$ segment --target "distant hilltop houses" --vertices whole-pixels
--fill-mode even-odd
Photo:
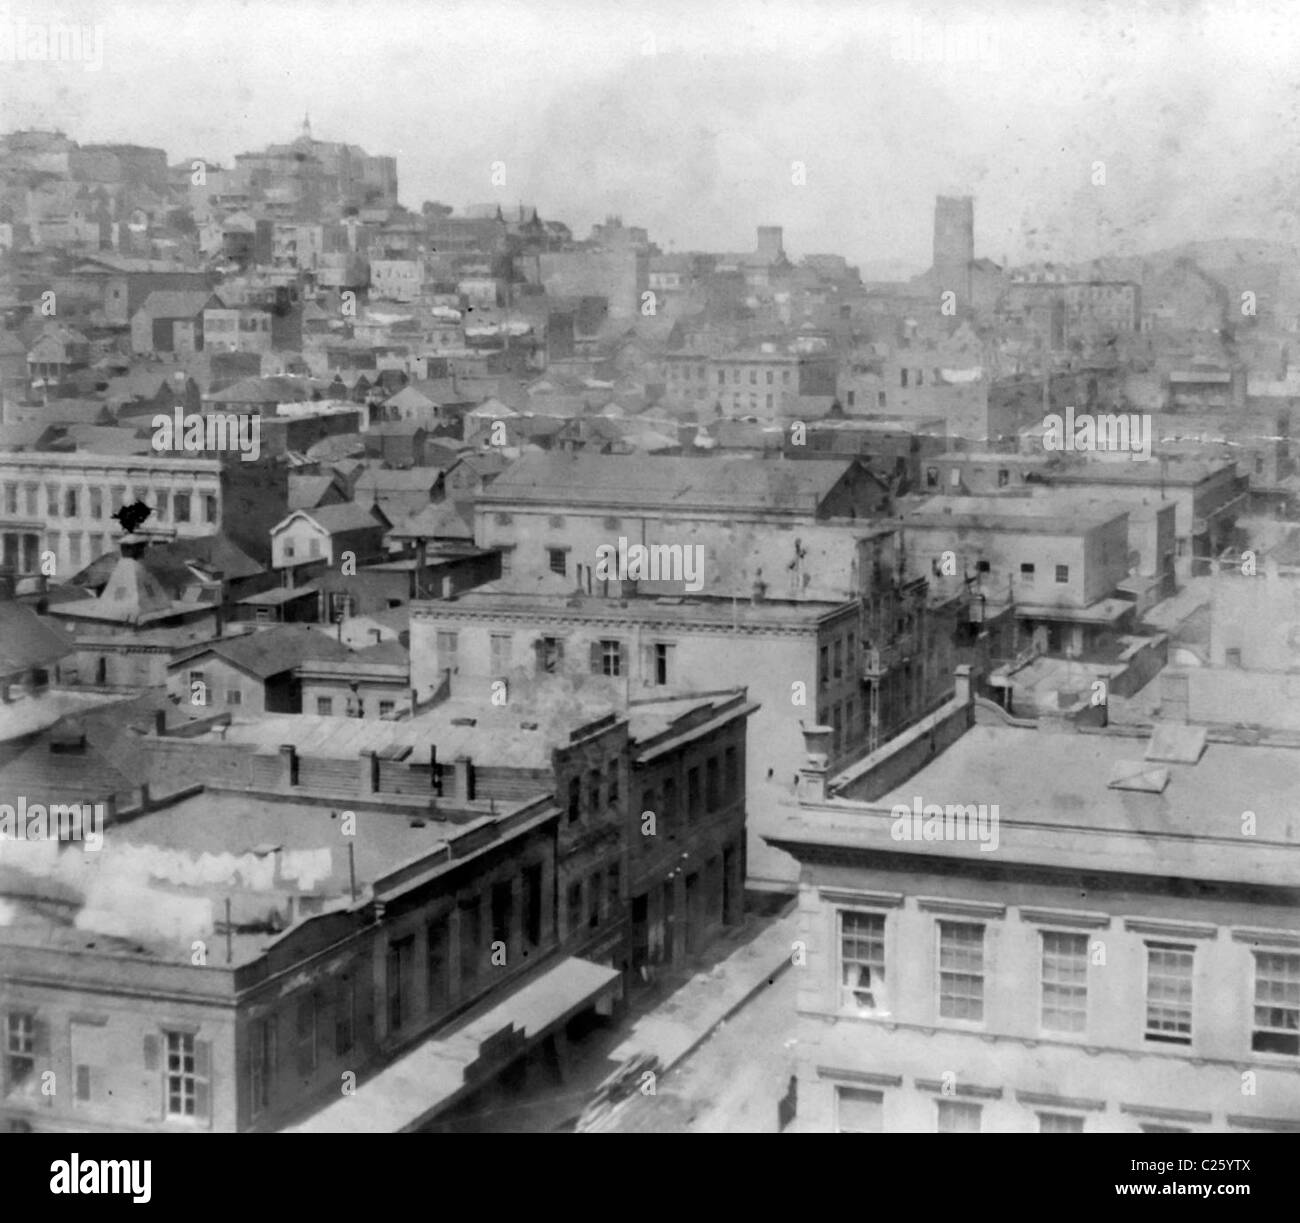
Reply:
[[[1204,242],[1136,257],[1016,265],[980,250],[973,195],[937,197],[929,268],[881,281],[833,251],[803,251],[772,216],[723,251],[682,251],[614,212],[586,233],[499,188],[488,202],[402,204],[396,158],[316,136],[307,117],[290,139],[229,160],[27,129],[0,136],[0,808],[94,811],[105,851],[47,845],[56,817],[0,843],[0,1128],[237,1132],[448,1129],[532,1083],[568,1084],[581,1043],[688,982],[763,926],[762,982],[801,949],[795,1082],[780,1112],[797,1130],[1300,1129],[1296,831],[1277,814],[1294,788],[1299,549],[1300,295],[1294,251],[1264,242]],[[619,1055],[624,1076],[683,1056],[680,1029],[648,1022]],[[963,1070],[949,1093],[927,1041]],[[1005,1074],[997,1049],[1043,1047]]]

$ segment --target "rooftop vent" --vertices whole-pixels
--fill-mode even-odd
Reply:
[[[456,717],[451,719],[451,725],[474,727],[477,723],[477,719],[473,717],[463,717]]]
[[[1133,792],[1158,794],[1163,792],[1169,782],[1169,769],[1136,761],[1117,761],[1112,767],[1107,784],[1108,788]]]

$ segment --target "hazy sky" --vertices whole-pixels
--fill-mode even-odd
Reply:
[[[173,162],[201,155],[216,160],[295,136],[307,110],[316,136],[396,155],[403,203],[527,202],[571,224],[579,237],[608,212],[645,226],[664,248],[752,249],[757,224],[782,224],[790,253],[840,251],[855,261],[900,260],[928,266],[934,194],[974,193],[977,251],[996,259],[1071,258],[1154,249],[1186,240],[1224,236],[1300,240],[1300,13],[1294,0],[1185,4],[1040,0],[919,6],[773,0],[559,0],[507,3],[496,0],[305,0],[301,2],[0,0],[0,127],[59,127],[79,142],[128,141],[164,147]],[[23,22],[96,25],[102,34],[102,65],[15,61],[8,49]],[[493,162],[504,162],[506,185],[492,185]]]

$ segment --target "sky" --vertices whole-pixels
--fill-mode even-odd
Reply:
[[[1237,236],[1300,244],[1300,25],[1293,0],[1212,3],[1004,0],[960,4],[874,4],[853,0],[530,0],[270,0],[0,1],[0,128],[58,128],[80,143],[117,141],[162,146],[172,162],[200,157],[215,162],[297,136],[306,111],[315,136],[397,156],[401,202],[531,204],[584,235],[608,214],[645,227],[664,250],[749,250],[759,224],[783,225],[789,254],[837,252],[864,266],[928,267],[935,194],[974,194],[977,252],[1001,263],[1141,253],[1195,240]],[[80,59],[24,59],[33,26],[78,25],[87,30]]]

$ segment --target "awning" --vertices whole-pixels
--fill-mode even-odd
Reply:
[[[472,1086],[484,1082],[619,981],[621,971],[574,957],[568,957],[517,989],[491,1009],[462,1023],[458,1028],[432,1036],[359,1085],[351,1096],[342,1096],[301,1123],[287,1127],[284,1132],[313,1133],[391,1133],[414,1129],[432,1118]]]

